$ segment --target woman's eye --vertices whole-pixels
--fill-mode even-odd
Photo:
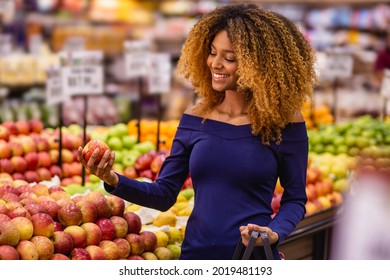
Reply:
[[[212,56],[215,56],[216,54],[217,53],[210,52],[211,57]]]
[[[224,58],[229,62],[235,62],[235,59],[228,58]]]

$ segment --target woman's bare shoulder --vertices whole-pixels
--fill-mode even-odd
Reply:
[[[299,111],[294,114],[291,122],[295,123],[298,122],[303,122],[305,121],[303,116],[301,112]]]
[[[201,115],[197,112],[196,107],[196,105],[192,105],[188,107],[187,108],[184,112],[184,114],[185,114],[201,117]]]

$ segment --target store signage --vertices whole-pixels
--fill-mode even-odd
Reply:
[[[6,20],[7,21],[12,20],[13,17],[15,12],[15,5],[14,0],[0,0],[0,17]]]
[[[129,41],[125,41],[124,45],[125,63],[125,74],[127,78],[135,78],[145,76],[150,74],[150,64],[151,46],[151,42],[148,40],[131,40]]]
[[[86,41],[84,37],[80,36],[69,36],[65,41],[63,47],[63,51],[81,51],[85,50]]]
[[[52,105],[61,103],[65,101],[65,100],[69,98],[63,92],[62,87],[61,70],[59,66],[51,66],[47,69],[46,74],[46,102],[48,105]]]
[[[6,56],[10,54],[11,54],[12,50],[12,39],[11,35],[7,34],[0,34],[0,56]]]
[[[61,73],[62,79],[62,88],[65,94],[71,95],[79,95],[102,94],[104,91],[104,87],[103,58],[103,53],[100,51],[78,51],[74,52],[62,52],[59,54],[60,58]]]
[[[151,94],[161,94],[168,93],[171,89],[171,83],[172,73],[171,75],[172,67],[171,56],[167,53],[154,53],[150,55],[151,61],[149,73],[147,76],[148,86],[148,92]]]
[[[333,79],[346,79],[351,77],[352,76],[353,68],[353,59],[352,55],[347,53],[342,53],[335,52],[331,53],[328,53],[326,57],[325,64],[324,72],[323,75],[328,78]]]
[[[384,72],[382,81],[381,88],[380,92],[383,97],[389,99],[390,97],[390,69],[385,69]]]

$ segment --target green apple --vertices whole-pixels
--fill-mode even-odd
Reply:
[[[123,144],[121,138],[117,136],[113,136],[109,138],[108,137],[107,144],[110,148],[111,149],[115,151],[119,151],[123,149]]]
[[[150,151],[156,150],[156,148],[155,144],[150,141],[143,141],[145,142],[138,143],[134,145],[133,149],[139,150],[138,151],[142,154],[144,154]]]
[[[122,164],[120,163],[114,163],[112,167],[112,170],[120,174],[123,174],[124,169]]]
[[[93,174],[90,174],[89,177],[90,182],[94,183],[98,183],[100,182],[100,178]]]
[[[124,123],[118,123],[109,128],[108,134],[109,132],[109,137],[121,137],[127,135],[128,135],[128,128],[126,124]]]
[[[134,166],[134,164],[139,155],[138,153],[128,152],[123,154],[122,163],[122,165],[127,167],[130,166]]]
[[[114,162],[117,163],[121,163],[123,158],[123,151],[121,150],[116,150],[115,153],[115,158]]]
[[[106,133],[102,133],[92,132],[90,133],[91,139],[101,140],[105,142],[106,142],[108,138],[108,134]]]
[[[137,137],[133,135],[124,135],[126,136],[122,136],[123,147],[126,149],[132,149],[134,145],[138,142],[137,139]]]

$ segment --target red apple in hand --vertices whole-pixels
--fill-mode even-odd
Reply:
[[[82,150],[82,154],[83,158],[87,163],[93,153],[96,149],[99,149],[99,153],[95,161],[96,164],[98,164],[102,158],[106,150],[109,150],[109,146],[104,142],[100,140],[96,139],[92,139],[94,140],[91,140],[86,144]]]

